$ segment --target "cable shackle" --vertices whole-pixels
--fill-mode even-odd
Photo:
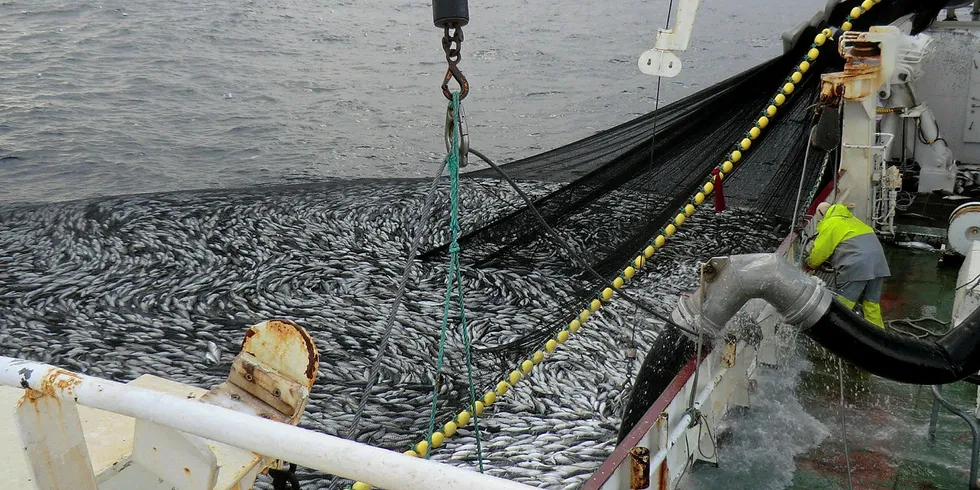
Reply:
[[[444,36],[442,42],[446,57],[448,68],[441,87],[444,95],[448,100],[452,100],[452,92],[449,87],[450,80],[455,80],[459,87],[460,96],[460,100],[464,99],[468,93],[469,89],[469,85],[467,80],[460,70],[458,64],[461,59],[461,45],[464,39],[462,30],[460,26],[446,26],[444,29]]]
[[[468,81],[457,66],[461,58],[461,46],[464,39],[462,29],[469,21],[468,0],[432,0],[433,18],[435,26],[444,29],[444,35],[442,42],[448,64],[448,68],[441,87],[444,95],[448,100],[452,100],[452,92],[449,87],[450,80],[455,80],[459,87],[460,95],[458,99],[462,100],[468,95],[469,87]]]
[[[468,130],[465,118],[465,111],[460,103],[458,116],[459,128],[459,137],[458,158],[459,166],[464,167],[468,164],[469,144]],[[449,104],[447,108],[445,136],[445,141],[447,153],[452,152],[452,147],[455,130],[456,118],[453,112],[453,105]],[[460,93],[460,99],[462,99],[462,93]]]

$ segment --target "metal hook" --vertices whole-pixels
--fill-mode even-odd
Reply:
[[[454,79],[460,87],[460,100],[464,99],[468,93],[469,89],[468,81],[459,69],[455,64],[451,64],[448,69],[442,84],[442,90],[444,95],[448,100],[452,100],[452,94],[448,85],[450,80]]]
[[[469,89],[469,85],[467,80],[458,67],[458,64],[461,59],[461,49],[464,38],[462,30],[460,25],[452,24],[447,24],[444,29],[444,36],[442,42],[448,64],[448,68],[441,87],[444,95],[448,100],[452,100],[452,94],[449,88],[449,80],[454,79],[460,87],[460,100],[466,99]]]
[[[467,125],[465,119],[465,112],[460,104],[459,109],[459,135],[460,141],[458,151],[458,161],[461,168],[466,166],[468,162],[469,142]],[[451,105],[447,109],[445,139],[447,153],[451,152],[454,133],[454,129],[455,119]],[[462,99],[462,92],[459,97]]]

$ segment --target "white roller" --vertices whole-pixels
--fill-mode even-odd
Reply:
[[[980,239],[980,202],[971,202],[962,205],[955,209],[949,218],[948,239],[951,248],[961,255],[967,255],[971,248],[972,242]]]

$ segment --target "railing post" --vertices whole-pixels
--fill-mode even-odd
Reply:
[[[70,399],[61,399],[32,390],[26,390],[16,409],[16,419],[20,436],[34,482],[34,488],[38,490],[98,490],[91,461],[84,437],[76,403]]]

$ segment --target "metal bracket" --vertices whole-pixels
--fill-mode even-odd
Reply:
[[[643,52],[638,61],[638,68],[642,73],[653,76],[674,77],[680,73],[682,66],[681,60],[671,51],[685,51],[688,47],[700,0],[681,0],[678,7],[676,19],[672,28],[659,29],[654,49]]]

